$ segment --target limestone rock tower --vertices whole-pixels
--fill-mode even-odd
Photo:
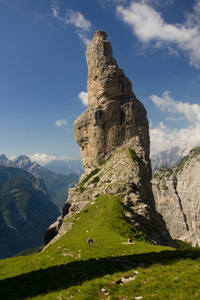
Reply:
[[[86,56],[88,68],[88,76],[87,87],[89,108],[74,122],[75,134],[75,139],[80,147],[83,164],[86,169],[92,169],[96,167],[103,161],[118,150],[125,147],[134,149],[137,154],[143,161],[147,168],[147,171],[150,177],[151,171],[149,156],[149,132],[148,121],[146,117],[146,111],[141,102],[137,100],[132,90],[132,85],[130,81],[125,75],[123,70],[119,68],[113,56],[111,44],[106,40],[107,34],[102,31],[96,31],[92,41],[87,47]]]
[[[87,110],[74,122],[75,138],[80,148],[83,164],[86,170],[85,174],[81,178],[79,184],[74,188],[69,190],[69,194],[68,199],[63,208],[63,213],[62,220],[68,219],[75,213],[81,210],[86,204],[90,204],[95,202],[99,195],[104,194],[110,194],[119,196],[125,208],[124,215],[127,220],[139,230],[142,230],[151,239],[156,243],[168,245],[174,245],[161,216],[156,210],[151,185],[151,165],[149,157],[150,140],[149,139],[149,126],[145,109],[141,102],[137,99],[132,90],[132,85],[129,79],[125,75],[123,70],[119,68],[113,56],[111,44],[106,40],[107,34],[103,31],[96,31],[92,41],[87,47],[86,56],[88,68],[88,81],[87,85],[89,106]],[[62,221],[51,228],[50,233],[58,226],[60,234],[66,230]],[[93,171],[98,172],[98,178],[92,177]]]

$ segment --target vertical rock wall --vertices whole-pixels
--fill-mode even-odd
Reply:
[[[152,180],[153,186],[153,190],[157,209],[162,215],[166,223],[168,229],[172,237],[178,239],[189,242],[194,246],[200,246],[200,191],[199,187],[200,183],[200,178],[199,174],[200,166],[200,146],[190,151],[189,155],[182,159],[179,164],[172,167],[163,167],[155,172]]]
[[[118,65],[113,57],[113,53],[111,45],[106,39],[106,33],[102,31],[97,31],[94,35],[92,42],[87,48],[86,54],[88,69],[88,82],[87,86],[89,107],[74,123],[75,133],[75,139],[79,145],[84,167],[90,170],[96,167],[111,155],[121,148],[127,147],[134,149],[137,154],[144,162],[147,168],[150,177],[151,172],[149,158],[149,134],[148,121],[146,117],[146,111],[140,101],[137,100],[132,90],[132,86],[130,81],[125,75],[122,69],[119,69]]]

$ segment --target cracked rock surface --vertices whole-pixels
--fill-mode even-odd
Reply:
[[[194,246],[200,246],[200,188],[199,190],[200,182],[200,146],[190,151],[189,155],[182,159],[179,164],[172,167],[163,167],[155,172],[153,178],[152,183],[154,196],[157,210],[161,213],[166,223],[168,229],[172,237],[178,239],[189,242]]]

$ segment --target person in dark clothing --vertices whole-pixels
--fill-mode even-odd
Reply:
[[[91,248],[89,247],[93,244],[93,240],[90,238],[89,237],[87,241],[88,243],[88,247]]]

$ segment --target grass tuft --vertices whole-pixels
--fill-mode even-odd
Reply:
[[[84,187],[82,186],[92,177],[97,174],[100,170],[101,169],[97,168],[93,170],[92,170],[89,175],[85,178],[83,180],[80,184],[80,187]]]
[[[130,154],[133,161],[138,161],[139,159],[139,157],[133,149],[130,148],[128,149]]]

